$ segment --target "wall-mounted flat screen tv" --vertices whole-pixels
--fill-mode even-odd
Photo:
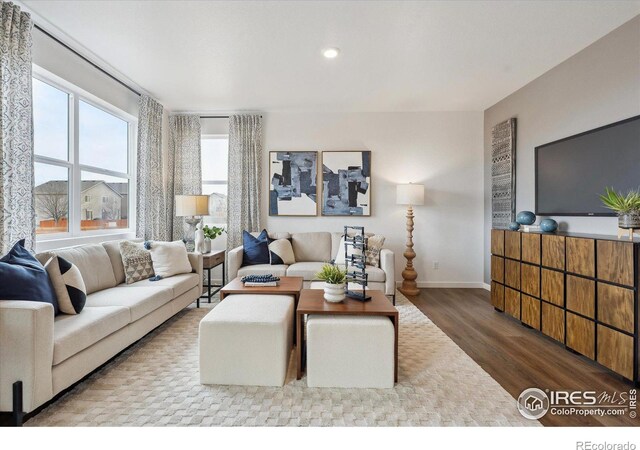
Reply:
[[[599,196],[607,186],[623,192],[640,188],[640,115],[631,118],[543,145],[535,147],[535,212],[539,215],[572,216],[612,216],[616,214],[602,206]]]

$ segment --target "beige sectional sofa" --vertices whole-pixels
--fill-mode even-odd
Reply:
[[[242,267],[243,255],[243,247],[241,246],[229,251],[227,264],[228,270],[228,279],[231,280],[237,277],[252,274],[273,274],[277,276],[300,276],[304,278],[304,287],[308,288],[323,264],[335,258],[339,250],[340,241],[343,233],[337,232],[317,232],[297,233],[278,232],[269,234],[270,239],[290,239],[296,262],[290,265],[271,265],[267,264],[246,266]],[[369,276],[368,289],[383,291],[389,297],[395,297],[395,267],[394,254],[391,250],[383,248],[380,253],[380,267],[367,266],[366,271]]]
[[[55,251],[58,255],[74,263],[82,274],[88,294],[85,308],[77,315],[59,315],[54,317],[52,304],[29,301],[0,301],[0,411],[13,411],[12,385],[19,380],[23,385],[23,412],[29,413],[79,380],[196,300],[202,294],[202,255],[188,254],[193,273],[179,275],[153,282],[146,280],[127,285],[117,240],[95,245],[87,245]]]

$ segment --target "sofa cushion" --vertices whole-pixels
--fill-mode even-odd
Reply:
[[[320,271],[325,262],[298,262],[297,263],[290,265],[287,271],[287,276],[293,276],[302,277],[306,281],[318,280],[315,275]]]
[[[329,262],[332,258],[331,251],[332,247],[331,238],[331,233],[327,232],[311,232],[307,233],[298,233],[292,234],[292,244],[296,262]]]
[[[134,243],[126,241],[122,241],[119,245],[122,258],[122,264],[124,268],[126,284],[130,284],[153,277],[154,275],[154,270],[150,252],[144,248],[144,243]]]
[[[149,287],[153,288],[160,287],[166,287],[172,289],[172,297],[176,298],[193,288],[198,286],[199,281],[198,274],[192,273],[188,274],[182,274],[159,280],[158,281],[142,280],[128,285],[124,284],[118,287],[129,287],[133,288],[138,287]]]
[[[102,307],[119,306],[128,308],[130,312],[129,322],[134,322],[167,303],[173,299],[173,289],[168,286],[157,286],[134,287],[122,285],[117,287],[97,292],[88,296],[86,305],[92,307]]]
[[[44,264],[55,291],[60,312],[66,314],[77,314],[81,312],[85,305],[86,301],[86,288],[79,269],[73,264],[61,257],[54,255]]]
[[[60,315],[55,318],[54,325],[54,336],[53,365],[57,365],[70,357],[96,343],[107,336],[124,327],[129,323],[130,315],[128,308],[121,306],[114,306],[94,307],[86,306],[79,315]]]
[[[87,295],[98,291],[116,286],[117,284],[110,258],[105,248],[99,244],[94,245],[86,245],[65,249],[56,250],[56,254],[76,265],[80,271],[87,290]]]
[[[286,239],[277,239],[275,240],[269,239],[269,244],[268,246],[270,254],[270,261],[272,265],[287,264],[287,265],[295,263],[295,258],[290,240]]]
[[[149,250],[153,266],[152,268],[157,278],[167,278],[178,274],[191,273],[193,269],[184,242],[179,240],[170,242],[152,241],[148,241],[144,243],[144,248]]]
[[[286,272],[288,267],[287,265],[281,265],[261,264],[259,265],[254,265],[250,266],[242,267],[238,270],[237,276],[242,277],[248,275],[261,275],[272,274],[275,276],[281,277],[286,276]]]
[[[120,251],[119,244],[126,240],[114,240],[112,241],[107,241],[102,243],[102,245],[105,249],[109,257],[110,258],[117,284],[121,284],[125,282],[125,275],[123,263]],[[125,241],[136,243],[142,243],[144,239],[137,238],[135,239],[127,240]]]
[[[244,230],[242,234],[243,244],[243,260],[242,265],[245,266],[265,264],[270,264],[270,257],[268,245],[269,241],[268,235],[266,230],[264,230],[256,237]]]
[[[25,241],[24,239],[15,244],[11,250],[0,259],[0,300],[20,300],[50,303],[54,309],[54,314],[58,314],[59,308],[55,291],[48,274],[41,262],[24,247]]]
[[[385,272],[381,268],[372,266],[366,266],[365,271],[368,275],[368,282],[385,282],[386,278]],[[355,268],[351,268],[348,270],[360,270]]]

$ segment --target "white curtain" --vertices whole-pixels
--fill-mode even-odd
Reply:
[[[262,160],[262,118],[258,115],[232,115],[229,120],[229,151],[227,223],[227,249],[232,249],[242,244],[242,230],[253,231],[261,231],[261,212],[260,208]]]
[[[141,95],[139,102],[138,138],[137,159],[137,206],[136,235],[147,240],[172,240],[172,224],[167,213],[167,204],[171,205],[167,197],[167,187],[163,180],[162,127],[163,106],[153,99],[146,95]]]
[[[22,12],[19,7],[9,2],[2,2],[0,10],[0,146],[2,153],[2,166],[0,172],[0,251],[5,254],[15,242],[24,238],[28,248],[33,248],[35,241],[35,209],[33,192],[34,182],[32,97],[32,65],[31,54],[32,38],[31,34],[32,22],[29,14]]]
[[[201,195],[202,186],[201,163],[201,127],[199,115],[177,115],[170,117],[169,138],[169,170],[167,199],[170,203],[167,208],[167,212],[170,216],[173,225],[172,230],[173,240],[183,239],[185,232],[184,217],[175,217],[175,195]]]

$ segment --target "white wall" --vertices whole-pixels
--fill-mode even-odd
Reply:
[[[405,221],[406,208],[395,204],[395,186],[399,183],[413,182],[426,184],[425,206],[415,208],[414,248],[418,256],[414,261],[420,286],[479,286],[482,281],[482,176],[482,112],[440,112],[428,113],[264,113],[263,201],[264,227],[271,231],[341,231],[344,224],[365,226],[366,230],[384,235],[387,240],[385,245],[396,252],[396,276],[399,281],[405,260],[402,255],[406,236]],[[268,216],[268,194],[269,184],[268,151],[372,150],[372,216],[368,218],[330,217],[281,218]],[[434,260],[439,262],[439,270],[432,269]]]
[[[539,145],[640,114],[640,15],[628,22],[485,111],[484,116],[484,142],[485,152],[484,167],[485,191],[484,240],[484,280],[489,283],[490,258],[491,198],[491,128],[496,124],[511,117],[517,117],[516,196],[516,211],[534,210],[534,148]],[[562,230],[611,235],[617,232],[617,218],[556,217]]]

